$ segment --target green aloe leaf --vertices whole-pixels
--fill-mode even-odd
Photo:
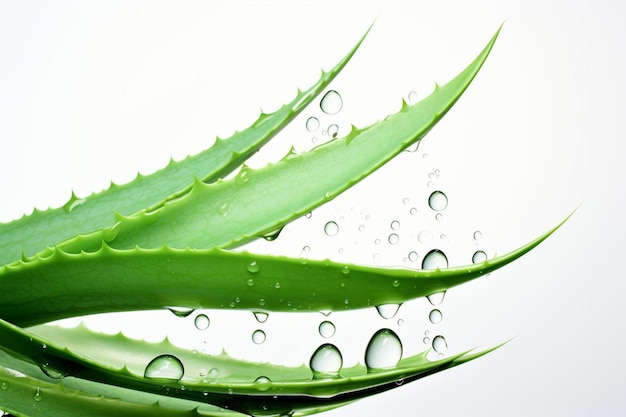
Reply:
[[[30,256],[52,245],[81,234],[112,226],[116,221],[116,215],[130,215],[148,207],[154,209],[163,205],[166,201],[180,197],[190,190],[195,180],[211,183],[231,172],[238,167],[273,137],[302,111],[340,72],[351,59],[367,35],[369,29],[339,63],[328,72],[323,71],[319,80],[305,91],[299,91],[294,99],[271,114],[264,113],[247,129],[237,132],[227,139],[218,138],[212,147],[194,156],[190,156],[179,162],[172,161],[163,169],[147,176],[139,174],[133,181],[124,185],[111,184],[109,189],[85,198],[79,198],[73,195],[63,207],[41,211],[35,209],[33,214],[8,223],[0,224],[0,264],[5,264],[20,258],[23,254]]]
[[[392,303],[396,304],[446,290],[491,272],[517,259],[538,245],[563,223],[513,252],[477,264],[438,270],[391,269],[309,260],[234,252],[219,249],[197,250],[180,250],[165,248],[150,250],[139,249],[117,250],[105,246],[96,253],[69,254],[57,249],[48,257],[0,267],[0,283],[4,295],[0,302],[0,317],[20,326],[27,326],[73,316],[105,312],[158,309],[168,306],[183,306],[195,308],[230,308],[272,311],[330,311],[362,308]]]
[[[166,245],[177,248],[196,248],[229,247],[273,231],[333,198],[371,173],[409,146],[422,138],[448,111],[471,83],[489,54],[498,36],[499,29],[476,59],[463,71],[444,86],[437,86],[432,94],[413,106],[404,103],[400,111],[367,128],[353,130],[348,136],[332,141],[299,155],[289,155],[277,163],[254,171],[245,167],[234,179],[208,184],[196,181],[191,191],[155,210],[147,210],[128,217],[119,216],[114,227],[74,238],[59,245],[68,252],[95,251],[99,249],[103,240],[113,248],[128,249],[135,247],[156,248]]]

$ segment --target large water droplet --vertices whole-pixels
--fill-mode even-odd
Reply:
[[[336,329],[333,323],[329,321],[323,321],[319,326],[319,333],[322,337],[326,338],[330,338],[331,337],[335,334]]]
[[[443,292],[439,292],[428,295],[427,298],[431,305],[436,306],[440,305],[443,301],[445,296],[445,291],[441,291]]]
[[[61,379],[68,375],[67,374],[52,367],[47,363],[40,365],[40,369],[49,377],[55,379]]]
[[[306,129],[311,132],[317,131],[320,125],[319,120],[315,117],[309,117],[306,122]]]
[[[310,360],[310,365],[315,377],[333,376],[337,376],[343,364],[343,359],[339,350],[333,344],[323,344],[314,352]]]
[[[447,343],[444,337],[440,335],[433,337],[432,345],[433,349],[438,353],[442,354],[446,353],[447,349]]]
[[[428,201],[430,208],[436,211],[441,211],[445,209],[448,205],[448,201],[447,197],[443,192],[439,191],[434,191],[430,196]]]
[[[219,377],[220,373],[219,369],[217,368],[213,368],[208,372],[207,377],[210,379],[216,379]]]
[[[389,303],[391,304],[384,304],[376,306],[376,308],[380,316],[385,319],[390,319],[394,317],[397,313],[401,305],[397,304],[393,304]]]
[[[194,308],[169,306],[167,309],[172,312],[175,316],[180,317],[182,318],[187,317],[193,313],[195,309],[192,309]]]
[[[266,335],[261,329],[254,331],[252,335],[252,339],[255,344],[260,344],[264,343],[266,339]]]
[[[253,273],[257,273],[260,269],[260,265],[255,261],[251,261],[247,266],[247,268],[248,272]]]
[[[256,318],[257,322],[262,323],[266,322],[268,318],[268,314],[264,312],[254,312],[255,320]]]
[[[203,314],[198,314],[200,315],[197,315],[194,321],[195,327],[199,330],[205,330],[209,327],[210,323],[210,321],[207,315]]]
[[[337,224],[333,221],[328,221],[324,227],[324,232],[329,236],[334,236],[338,234],[339,228]]]
[[[43,399],[43,393],[42,393],[40,388],[38,387],[37,387],[32,399],[36,402],[41,402]]]
[[[163,379],[174,380],[176,381],[181,379],[184,373],[184,368],[182,363],[179,359],[172,355],[162,355],[153,359],[147,366],[144,373],[144,377],[151,379]]]
[[[448,267],[448,262],[447,258],[443,252],[437,249],[433,249],[425,255],[422,264],[422,269],[429,270],[440,269],[444,269]]]
[[[431,323],[436,324],[440,323],[442,319],[442,314],[440,310],[438,309],[433,309],[429,314],[429,319]]]
[[[266,391],[270,388],[271,384],[271,380],[268,377],[264,376],[259,376],[254,382],[254,387],[260,391]]]
[[[487,256],[485,252],[480,250],[474,253],[472,257],[472,261],[474,264],[479,263],[481,263],[487,260]]]
[[[342,109],[343,103],[342,99],[339,93],[334,90],[329,90],[323,97],[320,102],[320,107],[323,112],[330,115],[338,113]]]
[[[365,362],[368,370],[395,367],[402,356],[402,345],[397,335],[391,329],[381,329],[372,337],[367,347],[365,355]]]

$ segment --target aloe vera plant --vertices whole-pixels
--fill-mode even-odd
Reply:
[[[231,250],[236,246],[279,229],[300,216],[329,201],[425,136],[455,103],[479,71],[497,39],[497,32],[475,59],[460,74],[414,106],[404,102],[400,112],[301,154],[290,153],[279,162],[255,170],[244,166],[231,179],[225,179],[305,108],[340,72],[360,46],[365,35],[331,71],[323,73],[319,81],[273,114],[263,114],[247,129],[193,157],[170,165],[150,176],[138,176],[133,182],[84,198],[73,197],[61,208],[40,212],[0,226],[0,285],[4,292],[0,305],[0,408],[21,416],[135,415],[173,416],[306,415],[331,409],[478,358],[493,349],[477,353],[465,352],[432,361],[424,353],[386,363],[366,358],[365,363],[342,368],[340,354],[332,344],[321,345],[312,355],[310,366],[293,367],[248,362],[228,356],[192,352],[165,341],[158,343],[139,342],[121,335],[96,334],[83,326],[67,329],[45,325],[52,320],[95,313],[158,309],[174,306],[193,308],[234,308],[255,311],[333,311],[401,303],[443,291],[489,273],[524,255],[552,234],[561,224],[513,252],[468,266],[428,270],[386,268],[256,254]],[[394,332],[382,328],[369,343],[400,343]],[[331,358],[331,365],[316,362],[317,354]],[[201,369],[219,369],[219,374],[207,375]]]

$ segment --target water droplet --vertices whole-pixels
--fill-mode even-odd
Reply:
[[[487,260],[487,256],[485,252],[480,250],[474,253],[472,257],[472,261],[474,264],[479,263],[481,263]]]
[[[368,370],[395,367],[402,356],[402,345],[397,335],[391,329],[381,329],[372,337],[367,347],[365,357],[365,362]]]
[[[437,249],[433,249],[425,255],[422,264],[422,269],[428,270],[443,269],[448,268],[448,261],[446,255],[442,251]]]
[[[448,201],[447,196],[443,192],[439,191],[434,191],[430,196],[428,202],[431,209],[437,211],[441,211],[445,209],[448,205]]]
[[[36,402],[41,402],[43,399],[43,393],[42,393],[40,388],[38,387],[37,387],[32,399]]]
[[[390,226],[392,230],[398,230],[400,228],[400,224],[399,221],[395,220],[391,222]]]
[[[213,368],[208,372],[207,377],[210,379],[216,379],[219,377],[220,373],[219,369],[217,368]]]
[[[423,343],[427,345],[430,345],[430,338],[428,337],[424,337],[423,339]]]
[[[435,216],[435,218],[437,221],[441,221],[443,219],[443,215],[441,213],[437,213]]]
[[[306,129],[311,132],[316,132],[320,125],[319,120],[315,117],[309,117],[306,122]]]
[[[429,314],[429,319],[431,323],[436,324],[440,323],[442,319],[442,314],[440,310],[438,309],[433,309]]]
[[[203,314],[198,314],[200,315],[197,315],[194,321],[195,327],[199,330],[205,330],[209,327],[210,323],[210,321],[207,315]]]
[[[332,137],[332,138],[336,138],[338,134],[339,128],[336,124],[333,124],[329,126],[327,130],[328,135]]]
[[[255,330],[252,335],[252,339],[254,343],[258,345],[264,343],[266,339],[266,335],[263,330],[258,329],[260,330]]]
[[[326,338],[330,338],[334,335],[336,330],[334,325],[332,322],[328,321],[323,321],[319,326],[319,333],[322,337]]]
[[[341,272],[344,275],[349,275],[350,273],[350,267],[346,265],[342,267]]]
[[[230,202],[229,201],[225,201],[227,202],[223,202],[218,208],[217,211],[219,215],[223,217],[227,217],[228,215],[228,211],[230,206]]]
[[[276,282],[274,285],[275,290],[276,289],[280,289],[281,287],[281,286],[280,282]]]
[[[40,365],[40,369],[49,377],[55,379],[61,379],[68,375],[67,374],[63,372],[57,370],[52,367],[47,363]]]
[[[480,240],[482,237],[482,233],[479,231],[475,231],[473,234],[473,239],[476,240]]]
[[[314,373],[314,377],[337,376],[343,364],[343,359],[339,350],[333,344],[323,344],[314,352],[310,360],[310,367]]]
[[[339,228],[337,224],[333,221],[328,221],[324,227],[324,232],[329,236],[334,236],[338,234]]]
[[[397,321],[397,325],[400,326],[402,326],[404,324],[404,320],[402,319],[398,319]]]
[[[388,236],[388,242],[392,245],[394,245],[398,243],[399,241],[399,237],[397,234],[393,233]]]
[[[182,363],[179,359],[172,355],[160,355],[152,360],[147,366],[144,373],[144,378],[156,379],[180,380],[184,373],[184,368]]]
[[[338,112],[342,109],[343,103],[342,99],[339,93],[334,90],[329,90],[323,97],[320,102],[320,107],[323,112],[330,115],[339,113]]]
[[[434,237],[431,231],[420,231],[418,235],[418,241],[423,244],[427,244],[431,242],[432,241]]]
[[[269,389],[271,385],[271,381],[268,377],[264,376],[259,376],[254,382],[255,388],[256,388],[260,391],[266,391]]]
[[[398,311],[400,307],[400,304],[395,304],[389,303],[391,304],[384,304],[376,306],[376,308],[380,316],[385,319],[390,319],[394,317]]]
[[[311,140],[312,143],[314,144],[318,142],[318,138],[316,137],[312,137]]]
[[[172,312],[175,316],[180,317],[182,318],[187,317],[193,313],[195,309],[192,309],[194,308],[169,306],[167,309]]]
[[[266,302],[264,298],[260,298],[262,299],[259,299],[259,304],[260,306],[264,306]]]
[[[300,257],[303,258],[307,258],[310,252],[311,248],[308,246],[303,246],[302,251],[301,249]]]
[[[246,281],[246,285],[249,287],[253,287],[255,284],[255,282],[253,278],[248,278]]]
[[[360,225],[358,229],[360,232],[364,232],[365,231],[365,227],[364,225]]]
[[[416,92],[415,91],[411,91],[408,95],[408,104],[414,104],[417,102],[418,96]]]
[[[262,323],[266,322],[268,318],[268,314],[264,312],[254,312],[254,316],[257,322]]]
[[[432,188],[434,184],[432,181],[428,181],[427,183],[427,187],[430,188]]]
[[[410,199],[408,198],[404,198],[403,200],[403,204],[406,205],[410,202]]]
[[[44,343],[43,345],[42,343],[42,349],[46,349],[47,347],[48,346]]]
[[[251,261],[247,266],[247,268],[248,272],[252,273],[256,273],[259,272],[260,268],[260,265],[255,261]]]
[[[417,208],[413,207],[410,210],[410,214],[412,215],[416,215],[418,211],[417,212]]]
[[[411,251],[408,255],[408,259],[412,262],[413,262],[417,261],[418,257],[418,256],[417,252],[413,251]]]
[[[309,219],[312,217],[312,212],[307,212],[309,213],[305,214],[305,216],[308,220]]]
[[[444,337],[440,335],[433,337],[432,345],[433,349],[438,353],[443,354],[447,351],[447,343]]]
[[[392,282],[392,286],[395,288],[399,287],[400,283],[399,280],[395,279],[397,280],[395,280]]]
[[[377,240],[376,238],[374,242],[376,245],[380,244],[380,239],[377,238]]]
[[[445,291],[441,291],[443,292],[439,292],[428,295],[427,298],[431,305],[436,306],[440,305],[443,301],[445,296]]]
[[[267,241],[272,241],[276,240],[279,236],[283,229],[283,227],[277,229],[262,235],[262,238]]]

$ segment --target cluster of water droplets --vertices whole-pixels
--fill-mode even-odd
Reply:
[[[337,115],[343,107],[343,100],[340,94],[335,90],[328,90],[319,102],[319,107],[322,113],[316,116],[312,116],[308,117],[305,123],[306,130],[315,136],[311,136],[311,143],[315,145],[337,137],[340,129],[339,125],[334,121],[332,116]]]

